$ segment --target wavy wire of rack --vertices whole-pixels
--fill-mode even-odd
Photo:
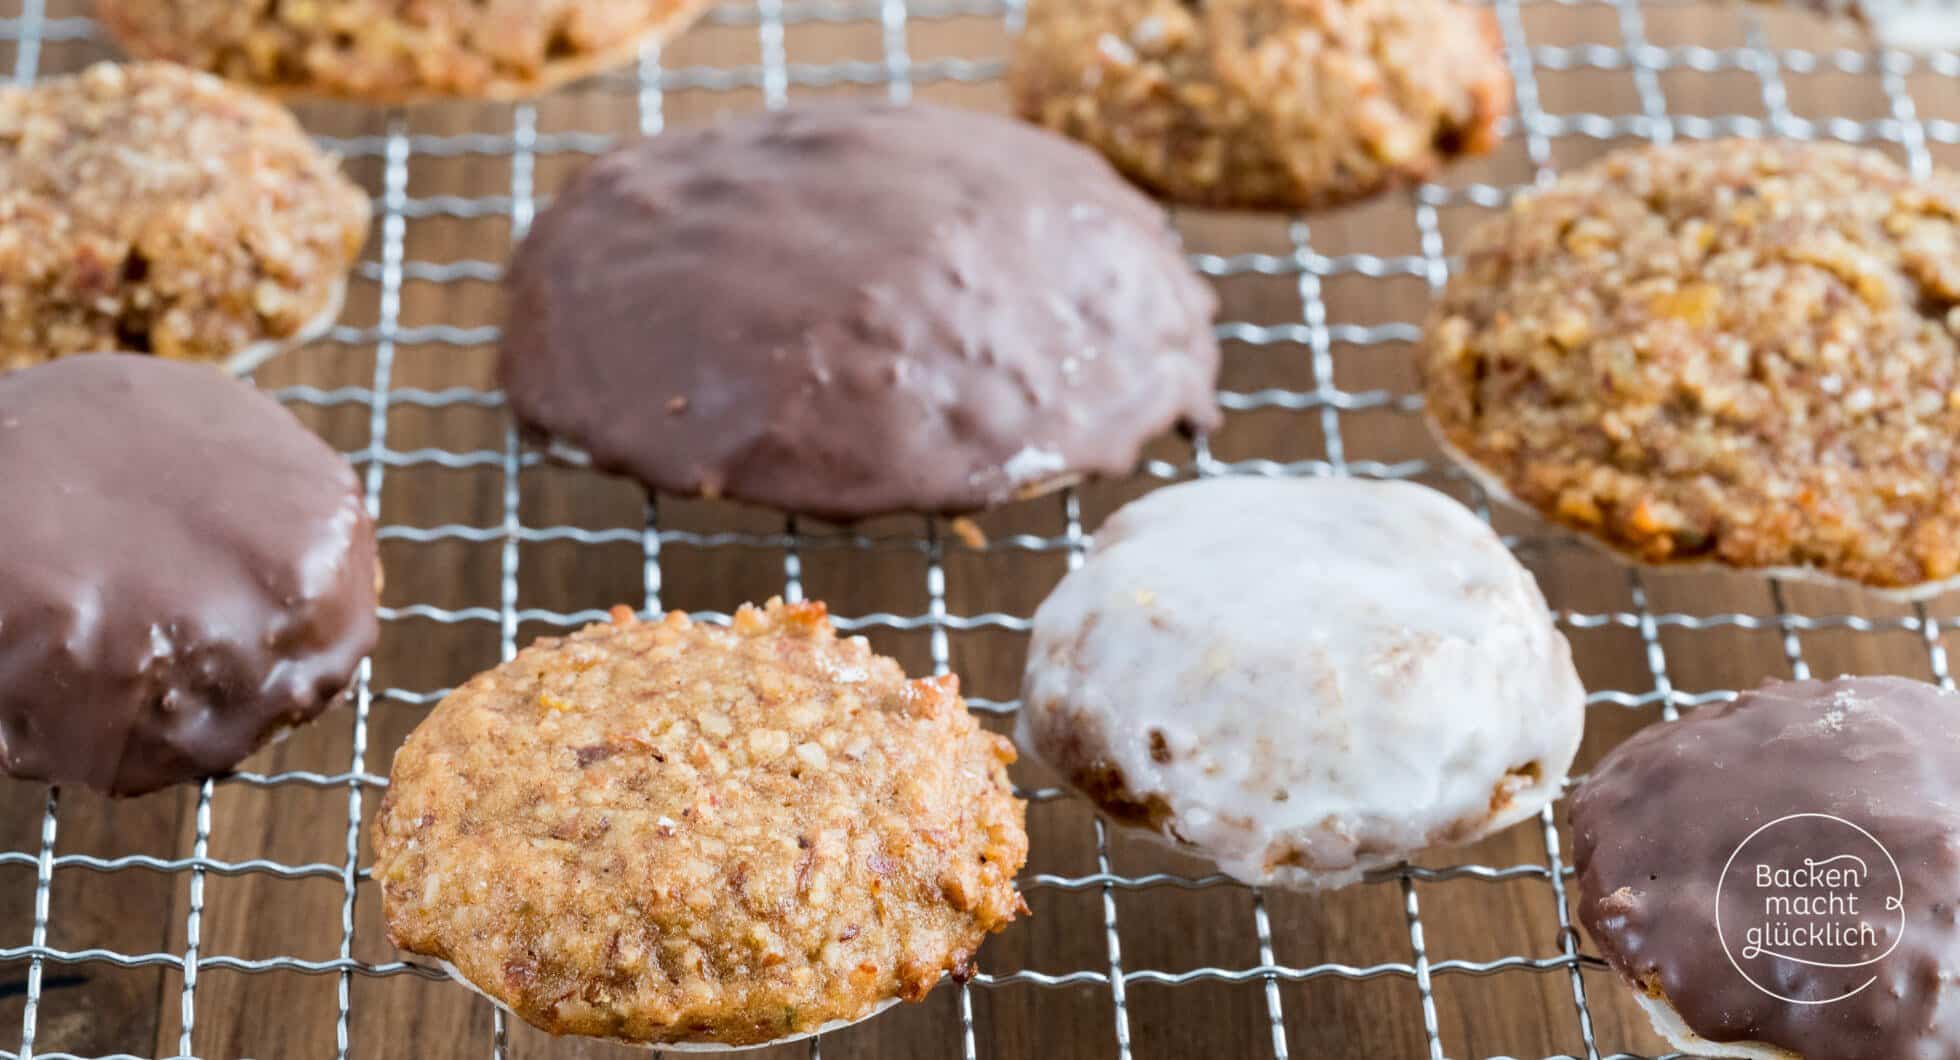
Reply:
[[[1498,156],[1350,212],[1302,218],[1179,216],[1195,265],[1222,290],[1227,426],[1212,437],[1158,447],[1134,477],[980,517],[985,542],[939,520],[894,519],[847,531],[662,497],[548,463],[510,430],[488,372],[499,261],[535,215],[542,187],[622,136],[840,88],[998,107],[999,58],[1020,18],[1019,0],[761,0],[717,7],[702,26],[632,69],[529,104],[302,108],[302,116],[377,195],[378,223],[344,322],[325,342],[267,366],[258,380],[347,452],[380,519],[389,579],[382,648],[363,666],[350,706],[216,783],[132,803],[9,783],[0,870],[1,1012],[20,1034],[0,1056],[641,1055],[536,1035],[386,946],[362,843],[394,745],[446,688],[536,636],[598,619],[620,598],[718,619],[742,599],[820,589],[844,626],[915,667],[962,673],[977,711],[1009,716],[1028,613],[1087,543],[1096,518],[1153,483],[1198,474],[1420,476],[1491,509],[1423,440],[1405,350],[1450,266],[1446,243],[1522,187],[1620,141],[1743,135],[1830,138],[1881,145],[1921,172],[1960,138],[1960,55],[1877,52],[1853,29],[1789,14],[1601,0],[1492,0],[1517,92]],[[1030,770],[1034,856],[1022,883],[1038,914],[983,949],[980,975],[869,1023],[770,1056],[1455,1056],[1638,1057],[1662,1048],[1572,927],[1566,839],[1555,808],[1504,836],[1321,898],[1259,893],[1119,835]],[[1731,575],[1630,572],[1520,520],[1500,518],[1572,634],[1595,710],[1583,766],[1631,729],[1731,695],[1762,677],[1832,669],[1902,671],[1951,684],[1940,604],[1888,607],[1847,592]],[[52,0],[0,0],[0,52],[20,85],[109,53],[92,22]]]

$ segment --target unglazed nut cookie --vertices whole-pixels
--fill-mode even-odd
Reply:
[[[337,97],[377,103],[398,103],[437,97],[509,99],[530,96],[632,60],[641,46],[666,39],[686,28],[705,6],[704,0],[97,0],[98,15],[123,47],[138,56],[176,61],[274,92]]]
[[[448,695],[397,753],[374,841],[389,935],[400,947],[450,963],[465,981],[542,1029],[644,1043],[758,1044],[863,1016],[893,998],[920,999],[946,971],[963,978],[982,939],[1026,910],[1012,882],[1027,853],[1023,808],[1005,774],[1013,746],[976,725],[950,677],[912,680],[860,638],[837,639],[821,605],[772,603],[738,611],[731,630],[692,623],[680,612],[646,623],[617,608],[614,621],[539,642]]]
[[[653,490],[729,498],[842,521],[897,511],[958,512],[1004,502],[1089,474],[1132,471],[1142,443],[1176,423],[1208,428],[1219,419],[1212,390],[1220,353],[1210,325],[1216,298],[1186,263],[1162,212],[1084,148],[1011,119],[931,106],[860,102],[787,108],[664,133],[594,161],[538,217],[511,265],[500,374],[515,416],[535,434],[584,450],[599,468],[629,474]]]
[[[248,368],[273,352],[323,331],[338,309],[346,277],[366,236],[369,201],[310,140],[288,112],[269,101],[172,64],[101,65],[30,87],[0,88],[0,370],[10,370],[75,353],[120,350]]]
[[[1919,1060],[1960,1055],[1960,1007],[1955,1006],[1960,930],[1953,911],[1960,900],[1960,695],[1897,677],[1846,677],[1831,681],[1771,682],[1725,705],[1702,707],[1677,722],[1648,727],[1608,754],[1573,793],[1569,809],[1575,844],[1579,918],[1597,947],[1674,1046],[1692,1055],[1760,1060]]]
[[[1282,209],[1324,207],[1425,178],[1451,157],[1485,152],[1497,143],[1496,124],[1509,108],[1510,82],[1490,11],[1449,0],[1033,0],[1011,61],[1009,83],[1023,115],[1093,145],[1140,185],[1173,200],[1201,205]]]
[[[1162,489],[1124,507],[1104,524],[1082,566],[1066,577],[1035,614],[1017,740],[1113,817],[1204,857],[1247,884],[1308,888],[1339,887],[1437,845],[1468,842],[1532,815],[1556,795],[1577,748],[1584,713],[1584,691],[1536,584],[1483,522],[1444,495],[1414,484],[1337,480],[1210,479]]]
[[[276,402],[242,382],[198,366],[127,354],[82,355],[0,377],[0,705],[0,769],[12,777],[84,785],[116,795],[135,795],[228,771],[266,742],[336,702],[376,640],[378,571],[374,530],[350,465]]]
[[[1624,150],[1520,200],[1472,235],[1430,327],[1423,367],[1429,416],[1444,443],[1496,490],[1633,558],[1654,563],[1705,561],[1835,578],[1923,596],[1960,571],[1960,339],[1960,185],[1944,174],[1917,181],[1877,152],[1831,144],[1721,141]]]

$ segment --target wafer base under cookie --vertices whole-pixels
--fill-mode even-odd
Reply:
[[[1647,1015],[1655,1030],[1676,1049],[1696,1057],[1706,1057],[1712,1060],[1805,1060],[1801,1055],[1773,1046],[1758,1043],[1718,1042],[1703,1038],[1692,1031],[1671,1004],[1663,999],[1651,996],[1635,987],[1635,999]]]
[[[1422,418],[1433,440],[1448,458],[1485,492],[1511,510],[1528,515],[1628,567],[1640,569],[1691,570],[1716,570],[1737,573],[1754,573],[1783,580],[1860,590],[1894,603],[1921,603],[1960,587],[1960,576],[1899,588],[1880,587],[1807,568],[1775,566],[1765,567],[1741,567],[1714,560],[1674,560],[1655,564],[1631,554],[1594,535],[1553,521],[1537,508],[1517,498],[1499,477],[1450,444],[1433,418],[1427,415]]]
[[[1011,496],[996,503],[1003,504],[1030,500],[1080,485],[1086,476],[1077,472],[1065,472],[1019,486]],[[527,430],[526,435],[542,450],[548,459],[572,468],[589,469],[593,466],[590,455],[577,446],[558,438],[543,437]],[[967,514],[958,510],[930,514],[951,515]]]
[[[325,335],[339,318],[345,299],[347,283],[343,277],[335,286],[322,310],[296,333],[285,338],[267,340],[252,344],[234,354],[223,363],[222,368],[233,375],[247,375],[275,357],[305,345]]]
[[[1368,880],[1394,877],[1409,861],[1428,850],[1411,850],[1364,860],[1353,867],[1337,871],[1314,871],[1288,865],[1283,873],[1260,885],[1266,889],[1310,894],[1340,889]],[[1459,839],[1436,845],[1442,847],[1471,844],[1492,836],[1539,814],[1563,786],[1566,775],[1562,770],[1515,794],[1512,808],[1485,821],[1483,825]],[[1157,829],[1125,821],[1103,814],[1103,820],[1128,835],[1144,839],[1161,848],[1187,857],[1210,860],[1203,851],[1175,840]]]
[[[650,1043],[614,1038],[597,1039],[621,1045],[661,1052],[692,1053],[726,1053],[773,1047],[805,1040],[842,1029],[870,1019],[899,1003],[900,999],[893,997],[880,1002],[865,1014],[854,1019],[831,1020],[807,1031],[753,1044],[737,1045],[713,1042]],[[428,958],[452,980],[482,997],[511,1019],[521,1019],[506,1006],[471,982],[450,962],[436,958]]]

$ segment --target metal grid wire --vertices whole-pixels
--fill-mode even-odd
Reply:
[[[404,284],[496,280],[496,260],[412,261],[406,250],[409,225],[421,218],[508,218],[512,239],[523,236],[538,206],[533,177],[540,157],[598,154],[616,141],[604,133],[540,131],[535,106],[511,105],[509,128],[442,135],[413,134],[405,114],[391,114],[384,135],[322,139],[343,156],[381,161],[379,256],[361,272],[380,289],[375,326],[335,328],[327,342],[375,351],[371,387],[284,387],[275,394],[293,406],[366,408],[370,441],[348,456],[360,472],[383,541],[500,543],[500,606],[448,608],[419,603],[381,609],[384,622],[495,623],[506,660],[526,622],[572,628],[606,613],[519,607],[520,546],[541,541],[641,547],[645,612],[661,611],[663,547],[780,549],[784,597],[802,598],[802,554],[815,549],[895,550],[923,555],[927,606],[922,613],[839,616],[839,628],[926,631],[934,672],[948,671],[952,636],[972,630],[1027,631],[1027,616],[995,612],[956,615],[947,608],[944,527],[929,519],[921,536],[800,533],[793,517],[779,533],[698,533],[661,527],[653,499],[638,530],[526,525],[520,517],[519,471],[545,461],[507,425],[498,450],[393,449],[388,436],[392,407],[501,409],[501,394],[469,388],[422,389],[393,386],[397,350],[406,345],[475,346],[495,341],[494,328],[402,324]],[[351,701],[352,751],[344,772],[239,773],[215,784],[346,791],[345,855],[335,864],[211,858],[213,781],[197,792],[192,845],[186,857],[56,855],[60,791],[48,790],[36,849],[0,851],[0,866],[32,867],[35,881],[31,943],[0,949],[0,961],[28,964],[20,1048],[1,1057],[68,1056],[36,1051],[37,1016],[49,967],[88,964],[176,969],[181,975],[179,1054],[191,1054],[201,974],[213,969],[329,975],[338,980],[335,1055],[349,1056],[354,978],[442,975],[399,960],[368,962],[353,956],[362,809],[388,781],[370,769],[367,727],[375,703],[434,704],[447,690],[378,687],[364,662]],[[1493,0],[1518,104],[1503,132],[1523,144],[1537,184],[1552,178],[1554,141],[1772,136],[1897,144],[1916,174],[1930,169],[1929,144],[1960,144],[1960,122],[1920,119],[1907,83],[1910,74],[1960,80],[1960,53],[1771,49],[1751,14],[1742,47],[1658,46],[1648,42],[1638,0]],[[1407,930],[1407,960],[1289,966],[1278,962],[1265,897],[1252,891],[1258,964],[1167,972],[1124,964],[1116,894],[1154,888],[1238,887],[1221,875],[1115,874],[1105,824],[1093,819],[1097,871],[1084,875],[1027,874],[1022,887],[1100,895],[1106,963],[1065,973],[980,973],[958,987],[959,1055],[979,1057],[972,993],[1010,984],[1096,987],[1110,992],[1116,1055],[1131,1057],[1130,986],[1212,982],[1262,984],[1274,1058],[1290,1056],[1281,982],[1399,978],[1415,983],[1429,1058],[1445,1057],[1433,987],[1436,977],[1523,970],[1566,977],[1586,1060],[1638,1060],[1629,1053],[1600,1053],[1581,970],[1599,963],[1579,953],[1567,893],[1572,878],[1551,807],[1540,815],[1543,861],[1499,866],[1405,867],[1378,878],[1399,888]],[[1336,384],[1334,348],[1406,343],[1419,337],[1416,323],[1330,323],[1322,283],[1335,276],[1416,277],[1434,294],[1450,271],[1438,210],[1458,204],[1499,208],[1519,188],[1476,183],[1412,189],[1416,255],[1320,254],[1304,220],[1289,225],[1290,253],[1191,254],[1195,267],[1216,280],[1250,274],[1294,280],[1300,319],[1280,324],[1221,321],[1218,335],[1251,346],[1297,344],[1309,351],[1312,388],[1221,392],[1227,411],[1278,409],[1316,414],[1324,439],[1324,459],[1221,461],[1196,437],[1189,462],[1147,461],[1139,473],[1162,481],[1211,474],[1411,476],[1456,473],[1424,461],[1349,460],[1342,415],[1371,409],[1416,414],[1419,396],[1387,390],[1346,391]],[[758,90],[767,106],[782,106],[796,89],[848,85],[882,86],[894,100],[908,100],[915,84],[996,79],[1000,61],[913,56],[907,26],[918,20],[989,17],[1018,30],[1022,0],[756,0],[713,10],[712,24],[753,27],[761,61],[750,66],[666,68],[652,49],[627,76],[642,134],[660,132],[667,92]],[[1822,629],[1917,634],[1934,678],[1953,687],[1940,623],[1922,604],[1896,617],[1810,616],[1789,610],[1781,584],[1770,584],[1775,615],[1657,613],[1640,571],[1627,571],[1631,610],[1558,613],[1567,629],[1632,629],[1641,642],[1647,687],[1591,692],[1589,706],[1658,707],[1662,716],[1734,696],[1731,690],[1683,693],[1670,676],[1664,629],[1775,631],[1792,675],[1809,676],[1801,635]],[[206,879],[250,875],[339,882],[340,949],[333,959],[248,958],[200,952]],[[50,896],[57,868],[109,873],[138,869],[189,876],[183,951],[137,953],[49,946]],[[1544,880],[1555,899],[1558,954],[1438,961],[1428,957],[1416,884],[1455,880]],[[500,470],[503,519],[493,526],[393,524],[380,502],[389,471],[422,466]],[[1789,108],[1783,75],[1834,71],[1876,79],[1890,107],[1883,118],[1803,118]],[[1670,114],[1659,76],[1672,70],[1753,75],[1767,116]],[[1542,71],[1628,70],[1637,92],[1638,114],[1548,113],[1539,104]],[[508,195],[411,197],[411,160],[461,156],[509,159]],[[33,82],[45,42],[94,40],[88,19],[48,17],[44,0],[21,0],[16,17],[0,17],[0,41],[14,44],[13,81]],[[787,61],[785,27],[810,22],[875,25],[881,31],[882,59],[816,64]],[[1521,4],[1607,8],[1618,18],[1619,44],[1532,45]],[[1075,491],[1060,495],[1063,534],[999,536],[985,550],[1061,553],[1073,569],[1090,539]],[[506,1054],[506,1024],[498,1012],[486,1053]],[[1006,715],[1015,702],[975,697],[975,710]],[[1024,793],[1037,802],[1066,797],[1051,787]],[[1513,546],[1537,547],[1544,539],[1512,539]]]

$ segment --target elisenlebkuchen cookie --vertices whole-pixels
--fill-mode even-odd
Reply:
[[[1017,739],[1111,817],[1216,862],[1225,873],[1251,884],[1307,888],[1339,887],[1433,847],[1471,841],[1536,813],[1558,793],[1581,736],[1585,699],[1571,656],[1532,577],[1474,514],[1441,494],[1415,484],[1346,480],[1210,479],[1159,490],[1122,508],[1100,529],[1082,566],[1068,575],[1035,613]]]
[[[1846,677],[1831,681],[1771,682],[1725,705],[1702,707],[1680,721],[1646,728],[1605,756],[1569,801],[1578,881],[1578,916],[1596,946],[1673,1046],[1697,1056],[1776,1060],[1926,1060],[1960,1055],[1960,919],[1960,695],[1897,677]]]
[[[1220,353],[1210,325],[1216,299],[1186,263],[1162,212],[1084,148],[1010,119],[926,105],[857,102],[796,107],[666,132],[594,161],[539,216],[511,265],[500,374],[515,416],[536,434],[583,450],[599,468],[629,474],[653,490],[729,498],[841,521],[898,511],[957,512],[1001,503],[1090,474],[1132,471],[1142,443],[1177,423],[1208,428],[1219,418],[1212,393]]]
[[[1960,184],[1943,174],[1919,181],[1875,151],[1841,145],[1732,140],[1623,150],[1522,198],[1472,235],[1430,327],[1424,370],[1428,414],[1441,440],[1489,487],[1632,558],[1653,563],[1709,561],[1800,576],[1824,576],[1918,597],[1960,574],[1960,239]]]
[[[642,46],[668,39],[686,28],[706,5],[705,0],[97,0],[97,13],[117,41],[134,55],[183,63],[276,93],[338,97],[372,103],[399,103],[442,97],[508,99],[530,96],[633,60]]]
[[[1280,209],[1325,207],[1426,178],[1451,158],[1488,151],[1497,143],[1497,122],[1508,110],[1511,86],[1493,17],[1484,7],[1445,0],[1032,0],[1012,58],[1008,79],[1020,111],[1030,119],[1089,143],[1138,184],[1171,200],[1199,205]]]
[[[274,400],[209,368],[138,355],[80,355],[0,377],[0,769],[17,778],[86,785],[116,795],[134,795],[228,771],[265,742],[319,714],[340,696],[377,637],[377,560],[374,530],[350,465]]]
[[[965,977],[981,940],[1026,910],[1012,881],[1027,855],[1024,809],[1006,777],[1013,746],[976,725],[950,677],[912,680],[860,638],[837,639],[821,604],[744,606],[727,629],[693,623],[682,613],[640,622],[620,607],[613,622],[538,642],[447,696],[398,751],[373,842],[386,922],[396,944],[450,965],[455,976],[542,1029],[644,1044],[753,1044],[812,1034],[928,992],[944,973]]]
[[[345,279],[366,236],[369,202],[279,105],[205,75],[162,63],[123,66],[104,63],[30,87],[0,88],[0,370],[14,369],[75,353],[117,350],[221,364],[239,372],[326,329],[338,311]]]

